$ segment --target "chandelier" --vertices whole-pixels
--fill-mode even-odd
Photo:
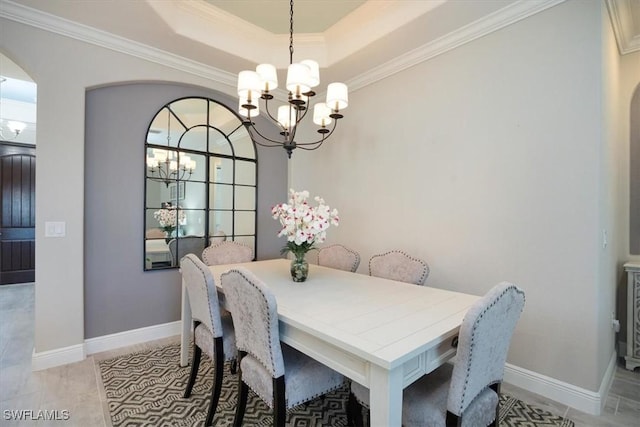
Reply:
[[[153,148],[151,157],[149,154],[146,159],[148,171],[148,179],[156,181],[163,182],[168,187],[170,183],[187,179],[192,175],[196,167],[196,161],[191,159],[190,157],[181,153],[178,160],[178,152]]]
[[[239,113],[243,118],[243,123],[250,133],[254,132],[266,142],[253,138],[258,145],[269,147],[283,147],[290,159],[292,151],[297,148],[308,150],[316,150],[332,134],[339,119],[344,118],[340,111],[348,107],[348,90],[346,84],[337,82],[329,84],[327,88],[326,102],[319,102],[314,105],[313,114],[313,121],[318,127],[319,138],[311,142],[295,142],[297,125],[305,118],[309,110],[311,98],[317,94],[312,89],[320,84],[318,62],[311,60],[304,60],[298,63],[293,63],[293,0],[290,0],[289,63],[286,82],[289,103],[279,106],[275,115],[270,111],[269,101],[275,97],[270,93],[278,87],[276,68],[270,64],[259,64],[255,71],[245,70],[238,74]],[[263,100],[264,104],[263,110],[269,118],[279,126],[282,140],[268,138],[257,129],[252,119],[260,114],[259,99]]]
[[[148,173],[146,178],[156,181],[163,182],[168,188],[170,183],[187,179],[192,175],[196,168],[196,161],[191,159],[188,155],[171,150],[167,150],[156,148],[151,148],[151,154],[147,153],[146,161]],[[168,119],[167,128],[167,146],[170,146],[171,138],[170,123],[171,111],[167,108],[167,115]]]
[[[6,127],[13,135],[9,137],[5,136],[1,125],[0,128],[0,139],[8,141],[8,140],[12,140],[17,138],[20,134],[26,127],[26,123],[18,121],[8,120],[6,123]],[[0,85],[8,80],[6,78],[0,76]],[[2,99],[1,88],[3,86],[0,86],[0,100]]]
[[[7,121],[6,126],[13,135],[10,137],[5,136],[3,131],[0,126],[0,139],[5,140],[11,140],[16,139],[25,128],[26,124],[22,122],[16,121]]]

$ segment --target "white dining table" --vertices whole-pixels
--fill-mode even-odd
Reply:
[[[277,259],[247,263],[210,266],[217,287],[221,291],[220,276],[226,271],[239,267],[249,269],[274,292],[278,306],[280,337],[282,341],[370,389],[370,420],[373,427],[400,426],[402,413],[402,390],[423,375],[432,371],[454,356],[458,330],[466,312],[480,297],[467,294],[411,284],[318,266],[310,265],[308,280],[301,283],[293,282],[290,275],[290,260]],[[181,366],[187,366],[192,324],[188,296],[183,283],[182,296],[182,319]]]

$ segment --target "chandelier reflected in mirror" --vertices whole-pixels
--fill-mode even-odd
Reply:
[[[180,155],[175,151],[152,148],[152,155],[147,155],[146,159],[148,171],[148,178],[152,180],[163,182],[168,187],[170,183],[187,179],[192,175],[196,167],[196,161],[184,154],[180,153]]]
[[[245,70],[238,74],[239,113],[243,118],[243,123],[250,133],[256,133],[264,142],[257,138],[253,138],[258,145],[269,147],[283,147],[290,159],[294,149],[316,150],[333,133],[339,119],[343,118],[342,112],[348,105],[348,88],[344,83],[334,82],[327,86],[326,102],[319,102],[314,105],[313,114],[313,122],[318,126],[317,131],[320,135],[317,140],[310,142],[295,142],[296,130],[309,111],[311,98],[317,94],[313,90],[320,82],[318,62],[311,60],[304,60],[298,63],[293,63],[293,0],[290,1],[289,62],[285,88],[288,92],[288,103],[278,107],[276,115],[271,111],[269,103],[274,97],[272,93],[278,86],[276,67],[270,64],[259,64],[255,71]],[[263,100],[263,111],[280,129],[281,140],[269,138],[259,131],[252,119],[260,114],[260,100]]]
[[[188,179],[192,175],[196,168],[196,161],[191,159],[189,156],[181,152],[157,148],[153,148],[148,151],[146,159],[147,171],[147,178],[156,181],[163,182],[168,187],[173,182]],[[167,146],[171,146],[171,110],[167,109]]]

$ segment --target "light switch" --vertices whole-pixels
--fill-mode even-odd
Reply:
[[[65,237],[66,233],[66,222],[45,222],[45,237]]]

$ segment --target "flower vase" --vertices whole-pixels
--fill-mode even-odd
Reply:
[[[294,257],[292,261],[290,270],[292,278],[294,282],[303,282],[307,279],[309,267],[308,263],[305,258],[305,253],[300,254],[294,254]]]

